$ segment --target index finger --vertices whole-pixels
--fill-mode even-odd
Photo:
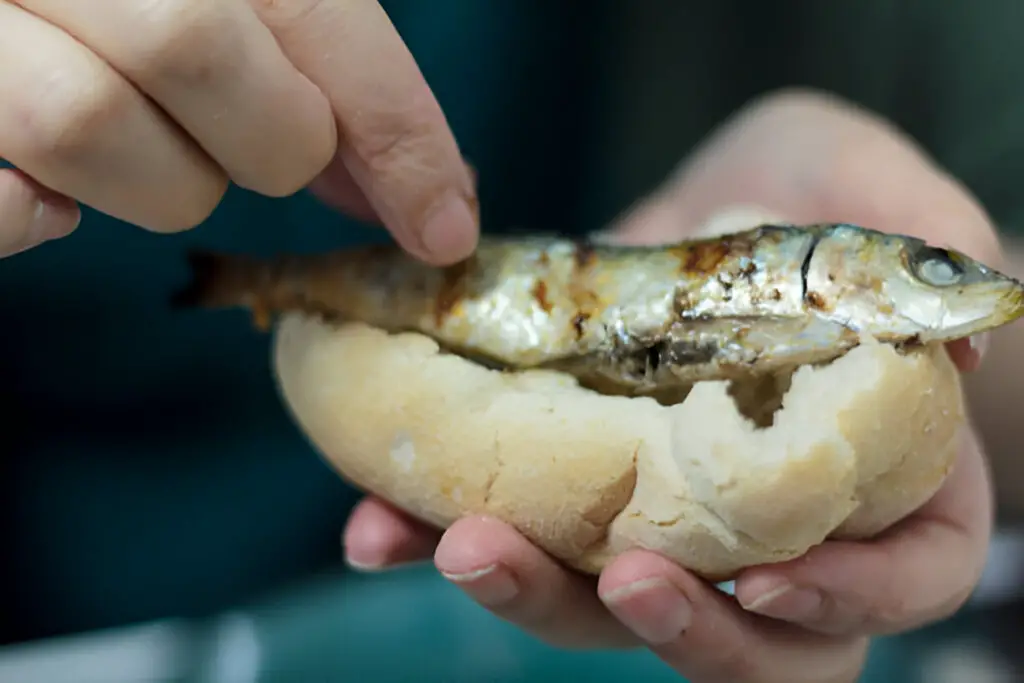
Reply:
[[[468,256],[475,247],[478,234],[475,188],[444,115],[414,59],[385,12],[375,0],[293,0],[289,2],[250,0],[264,23],[273,31],[291,62],[325,93],[334,111],[340,134],[338,160],[345,166],[387,228],[403,248],[431,263],[447,264]]]

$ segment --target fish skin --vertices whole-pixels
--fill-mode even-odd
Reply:
[[[956,251],[936,248],[919,239],[846,224],[766,225],[731,234],[658,246],[621,246],[549,236],[483,238],[470,258],[449,267],[428,266],[394,246],[374,246],[310,255],[289,255],[263,261],[232,255],[198,252],[191,256],[195,280],[174,299],[178,306],[216,308],[241,306],[251,309],[259,325],[265,327],[275,313],[298,310],[344,321],[358,321],[392,332],[412,331],[427,335],[449,350],[505,368],[549,368],[568,372],[588,384],[610,385],[625,393],[640,393],[707,380],[750,378],[835,359],[859,344],[864,335],[899,345],[950,341],[1004,325],[1024,314],[1024,285]]]

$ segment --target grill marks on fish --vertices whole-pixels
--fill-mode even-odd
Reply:
[[[390,245],[261,262],[244,257],[208,256],[193,263],[197,278],[182,301],[205,307],[245,306],[260,318],[289,309],[321,314],[331,320],[363,322],[393,332],[417,332],[433,338],[441,348],[474,359],[488,359],[488,367],[558,369],[603,392],[652,395],[681,394],[694,382],[705,380],[739,381],[834,359],[859,343],[861,329],[884,341],[914,346],[915,335],[932,342],[945,332],[990,329],[1022,314],[1024,286],[958,256],[957,269],[973,268],[965,284],[976,288],[973,296],[928,288],[910,272],[923,257],[942,259],[910,239],[846,225],[791,226],[767,225],[731,235],[652,247],[618,247],[582,239],[534,238],[484,239],[471,257],[447,268],[431,268]],[[967,315],[982,311],[977,323],[948,322],[954,304]]]
[[[431,336],[446,350],[510,367],[544,367],[566,370],[581,378],[617,383],[633,391],[645,391],[666,383],[682,384],[703,379],[708,374],[739,375],[757,361],[761,346],[753,344],[738,356],[752,321],[696,310],[708,282],[717,282],[726,301],[736,287],[756,306],[762,293],[755,278],[765,266],[764,254],[800,232],[784,227],[764,226],[746,233],[661,247],[622,248],[595,244],[588,240],[488,241],[466,260],[438,270],[420,263],[392,248],[379,246],[312,257],[284,257],[254,270],[244,300],[265,324],[270,311],[300,309],[336,320],[361,320],[394,331],[417,331]],[[505,340],[502,324],[535,326],[536,342]],[[777,286],[768,290],[767,300],[783,299]],[[662,309],[657,302],[658,295],[672,298]],[[529,348],[530,358],[515,355]],[[538,342],[549,350],[527,346]],[[430,302],[424,310],[417,301]]]
[[[442,272],[442,280],[435,297],[434,304],[434,322],[440,328],[445,321],[461,304],[469,289],[469,281],[474,269],[477,258],[475,254],[460,262],[444,268]]]
[[[752,231],[683,244],[671,248],[670,252],[680,261],[680,284],[675,301],[677,314],[687,319],[699,319],[707,316],[691,312],[700,301],[694,294],[701,290],[703,284],[710,280],[716,281],[722,290],[721,298],[724,304],[732,301],[736,291],[740,289],[756,304],[762,301],[782,301],[782,292],[776,287],[761,288],[755,280],[764,264],[759,262],[758,254],[777,246],[793,236],[792,228],[770,226],[763,226]]]
[[[535,284],[532,290],[531,289],[535,301],[542,310],[546,313],[551,313],[552,309],[552,305],[547,296],[547,285],[545,279],[538,279]]]
[[[807,331],[807,319],[799,302],[805,302],[807,273],[819,236],[812,231],[795,232],[792,228],[765,226],[757,230],[724,238],[676,245],[667,251],[679,262],[679,281],[673,295],[673,314],[663,329],[629,338],[603,354],[603,359],[589,361],[594,373],[643,393],[656,392],[672,383],[682,387],[693,382],[716,378],[738,381],[772,370],[775,362],[769,355],[788,339],[797,338]],[[787,285],[784,272],[777,285],[771,286],[772,278],[762,270],[770,265],[764,253],[796,236],[804,241],[791,246],[800,255],[789,265],[793,274],[789,285],[800,289],[788,310],[782,303],[783,293],[780,288]],[[720,302],[730,303],[736,290],[744,298],[733,312],[698,310],[698,306],[706,304],[707,288],[709,282],[718,283]],[[807,349],[802,359],[811,362],[827,357],[831,351],[826,348]],[[857,337],[844,328],[841,332],[840,348],[858,343]],[[790,349],[788,360],[795,361],[799,353]],[[767,312],[777,303],[775,314]],[[752,336],[753,329],[759,329],[761,334]],[[829,345],[837,340],[826,336]],[[788,359],[778,358],[780,366]]]
[[[578,272],[586,271],[597,259],[597,253],[596,248],[593,242],[586,238],[579,238],[573,241],[574,248],[573,251],[573,260],[576,266]]]
[[[825,310],[827,306],[826,298],[817,291],[809,290],[808,279],[811,264],[815,254],[816,248],[821,239],[821,233],[813,233],[812,238],[800,267],[800,273],[801,295],[803,300],[811,307],[816,310]]]
[[[723,264],[732,263],[744,257],[750,257],[755,249],[751,234],[728,235],[718,239],[709,239],[677,245],[669,248],[669,252],[680,260],[680,274],[689,277],[710,277],[715,275]]]
[[[723,327],[710,313],[694,311],[697,302],[695,296],[708,281],[717,279],[727,296],[733,287],[753,287],[753,277],[759,269],[756,259],[756,246],[759,241],[777,243],[786,237],[788,231],[767,228],[754,232],[669,246],[665,251],[678,264],[673,273],[672,310],[662,326],[653,330],[633,330],[624,338],[611,337],[613,344],[585,358],[557,359],[549,367],[568,369],[587,385],[616,384],[630,387],[634,391],[658,393],[657,387],[672,383],[681,391],[689,382],[674,382],[670,376],[687,367],[707,366],[722,355],[724,343],[740,343],[747,329],[746,324],[728,322]],[[574,291],[587,291],[582,284],[586,282],[582,266],[591,262],[592,249],[582,249],[587,258],[578,258],[581,251],[577,246],[576,268],[571,286]],[[596,312],[591,308],[581,306],[577,295],[573,300],[579,308],[572,321],[578,338],[583,335],[583,324]],[[774,287],[768,296],[773,301],[781,300],[782,293]],[[729,327],[727,336],[723,338],[722,331]],[[692,380],[701,379],[695,372]]]
[[[570,330],[576,341],[581,341],[585,333],[587,322],[600,313],[601,300],[596,290],[598,289],[592,281],[593,268],[597,262],[598,256],[596,246],[588,239],[578,239],[574,241],[572,267],[567,286],[567,294],[573,308],[570,320]]]
[[[584,327],[586,323],[590,318],[590,313],[579,311],[572,317],[571,324],[577,340],[582,339],[584,332]]]
[[[585,238],[572,241],[571,270],[563,282],[555,268],[556,263],[552,260],[551,250],[558,242],[551,242],[536,255],[529,293],[532,301],[543,314],[552,315],[558,305],[552,295],[552,291],[561,291],[575,309],[570,318],[570,331],[578,339],[582,339],[585,323],[600,312],[601,302],[591,275],[592,266],[600,259],[597,247]],[[441,329],[451,318],[460,314],[464,304],[473,299],[480,299],[488,294],[478,283],[473,287],[475,275],[483,265],[479,252],[467,259],[442,270],[441,283],[436,293],[433,309],[433,323]]]
[[[815,291],[810,291],[806,294],[805,299],[809,306],[814,309],[823,311],[827,309],[827,302],[821,294]]]

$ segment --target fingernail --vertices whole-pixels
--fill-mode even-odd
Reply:
[[[450,195],[441,201],[435,210],[430,213],[423,227],[421,238],[424,249],[431,255],[443,259],[463,258],[471,252],[475,244],[478,227],[476,212],[465,198],[457,195]]]
[[[983,359],[989,347],[990,339],[990,334],[986,332],[980,334],[974,335],[969,338],[969,343],[972,350],[977,356],[979,362]]]
[[[345,564],[353,570],[362,573],[379,573],[424,563],[430,560],[393,560],[387,552],[383,552],[373,544],[361,546],[363,551],[362,555],[354,554],[345,544],[344,536],[342,542],[343,557]]]
[[[362,561],[346,556],[344,561],[352,570],[362,573],[379,573],[411,567],[424,564],[426,561],[379,562],[371,561],[370,562]]]
[[[346,565],[352,569],[361,573],[376,573],[382,571],[386,566],[376,563],[359,561],[346,555],[345,560]]]
[[[355,570],[362,573],[372,573],[381,571],[386,568],[387,564],[386,557],[380,556],[380,553],[364,553],[361,557],[354,555],[348,548],[344,546],[344,537],[342,541],[343,558],[346,565]]]
[[[601,596],[602,601],[618,619],[644,641],[652,645],[660,645],[678,638],[692,623],[693,611],[689,602],[677,587],[662,578],[651,578],[637,581],[609,592]]]
[[[799,589],[790,584],[784,584],[762,594],[747,604],[741,604],[745,610],[768,617],[781,620],[796,622],[806,621],[813,617],[820,611],[823,600],[820,592],[810,589]]]
[[[441,572],[446,579],[456,584],[470,595],[476,601],[486,606],[494,607],[503,605],[511,601],[519,594],[520,590],[518,583],[509,571],[498,565],[491,565],[484,568],[460,574]]]

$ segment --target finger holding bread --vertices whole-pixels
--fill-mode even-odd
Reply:
[[[595,591],[593,579],[570,570],[507,523],[493,517],[472,516],[459,519],[446,531],[437,548],[434,561],[441,574],[494,614],[520,627],[550,645],[576,649],[633,647],[642,644],[640,640],[621,623],[611,617]]]
[[[382,499],[372,495],[364,498],[355,506],[347,521],[342,539],[347,564],[360,571],[374,571],[426,560],[433,555],[441,534],[437,529],[407,515]]]
[[[738,609],[732,599],[666,558],[646,550],[631,550],[618,558],[601,576],[597,590],[607,607],[622,623],[627,624],[658,657],[687,680],[711,683],[855,683],[867,657],[867,638],[830,638],[756,616]]]
[[[912,515],[870,541],[829,540],[795,561],[746,570],[736,581],[736,596],[745,609],[794,623],[811,630],[832,635],[891,634],[913,629],[953,614],[966,602],[982,573],[986,557],[985,549],[994,520],[987,490],[989,477],[976,435],[969,428],[962,431],[952,472],[937,494]]]

